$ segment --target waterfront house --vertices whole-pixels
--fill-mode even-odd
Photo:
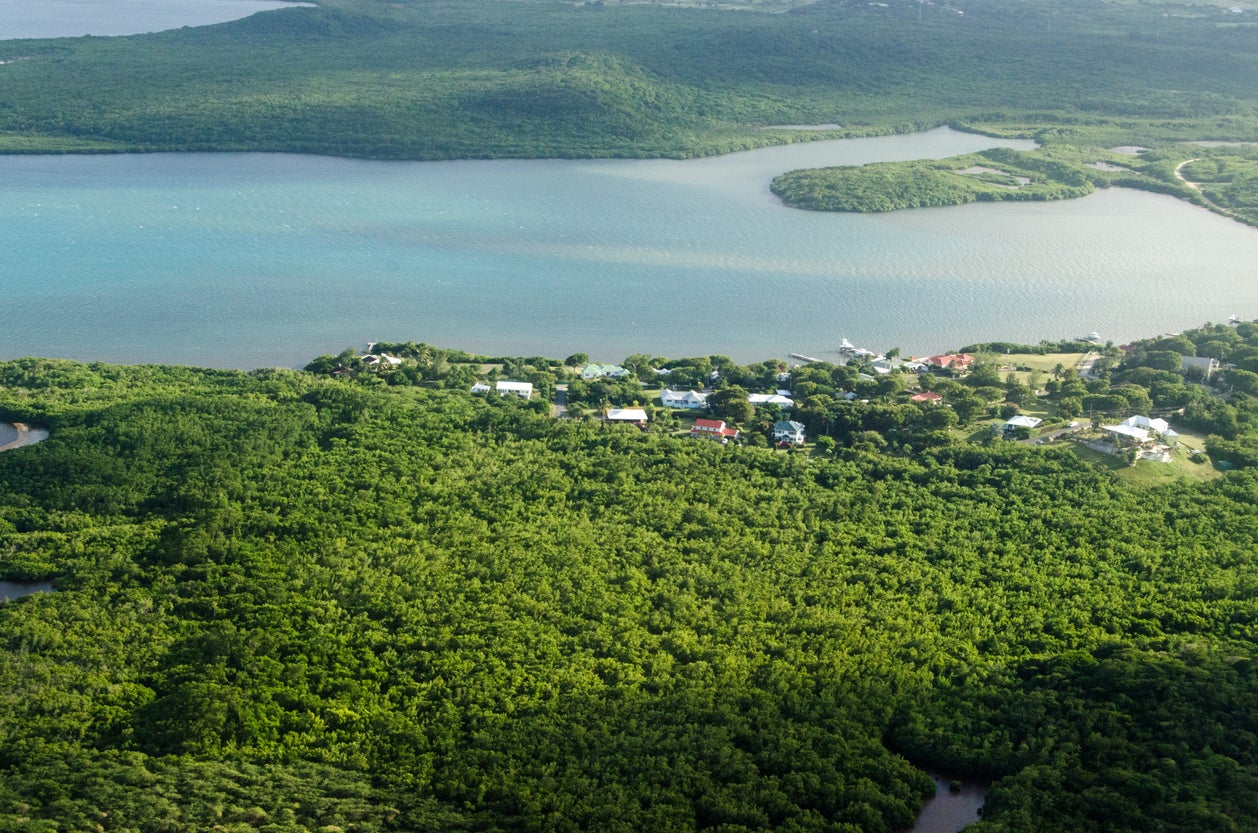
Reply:
[[[662,404],[666,407],[684,409],[702,409],[707,407],[708,394],[694,391],[677,391],[666,388],[661,391],[660,397]]]
[[[609,378],[624,378],[630,375],[630,371],[623,367],[615,365],[592,363],[587,365],[582,369],[581,374],[582,378],[589,380],[606,377]]]
[[[974,358],[971,354],[959,353],[957,354],[944,354],[932,356],[925,359],[925,363],[938,368],[946,369],[965,370],[974,362]]]

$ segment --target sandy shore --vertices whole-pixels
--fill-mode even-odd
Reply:
[[[45,429],[35,428],[23,423],[11,423],[17,434],[17,438],[0,446],[0,452],[35,444],[47,438],[49,432]]]

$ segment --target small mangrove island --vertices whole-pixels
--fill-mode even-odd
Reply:
[[[1155,151],[1142,148],[1095,148],[1059,145],[1024,151],[1000,148],[939,160],[921,160],[791,171],[775,178],[770,189],[788,205],[811,211],[882,212],[913,208],[959,205],[979,201],[1070,199],[1085,196],[1097,188],[1124,187],[1170,194],[1252,225],[1258,225],[1258,149],[1240,145],[1207,145],[1187,143]]]

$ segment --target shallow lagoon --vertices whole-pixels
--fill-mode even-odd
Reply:
[[[1097,332],[1115,341],[1215,320],[1258,315],[1258,232],[1169,197],[1116,189],[1071,202],[974,205],[876,215],[813,214],[783,207],[769,191],[771,176],[793,168],[954,155],[998,144],[995,140],[943,129],[920,134],[796,145],[699,160],[384,162],[267,154],[0,157],[0,290],[9,302],[0,313],[0,356],[41,355],[124,362],[172,362],[226,367],[299,366],[314,356],[377,340],[414,340],[484,352],[562,357],[578,351],[609,361],[637,351],[674,356],[719,353],[747,361],[797,352],[831,357],[842,338],[881,351],[899,345],[905,354],[933,352],[977,340],[1035,340]]]

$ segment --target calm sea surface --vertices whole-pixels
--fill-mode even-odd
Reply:
[[[1072,202],[964,206],[876,215],[811,214],[782,207],[767,189],[773,174],[801,167],[952,155],[992,145],[994,140],[941,129],[923,134],[799,145],[693,161],[482,161],[407,163],[264,154],[0,157],[0,357],[39,355],[122,362],[172,362],[225,367],[292,366],[372,340],[413,340],[483,352],[561,357],[580,351],[610,361],[638,351],[673,356],[720,353],[745,361],[801,353],[832,357],[842,337],[881,351],[899,345],[905,354],[932,352],[978,340],[1036,340],[1098,332],[1117,341],[1239,315],[1258,317],[1258,232],[1168,197],[1115,189]]]
[[[137,34],[190,26],[205,25],[239,19],[260,11],[286,7],[293,4],[271,0],[0,0],[0,39],[75,37],[86,35],[107,36]]]

